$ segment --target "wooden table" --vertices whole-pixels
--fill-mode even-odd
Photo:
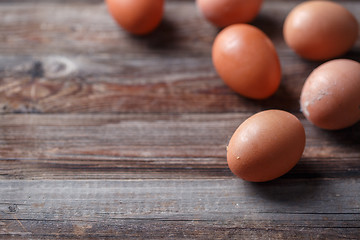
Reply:
[[[309,73],[322,62],[303,61],[285,45],[282,36],[282,23],[290,9],[302,1],[288,0],[267,0],[253,24],[263,30],[274,42],[281,60],[283,76],[280,88],[273,97],[262,101],[247,100],[228,89],[217,75],[211,63],[211,48],[214,38],[219,30],[208,23],[198,14],[193,0],[167,0],[164,20],[158,29],[149,36],[137,37],[127,34],[116,25],[107,12],[104,2],[100,0],[0,0],[0,239],[77,239],[81,238],[110,239],[313,239],[360,239],[360,124],[341,131],[325,131],[312,126],[299,111],[299,98],[302,86]],[[302,158],[296,167],[283,177],[267,183],[249,183],[235,177],[227,167],[225,147],[233,132],[242,121],[256,112],[271,108],[284,109],[300,118],[306,130],[307,144]],[[360,1],[340,0],[360,21]],[[360,61],[360,37],[355,47],[344,57]]]

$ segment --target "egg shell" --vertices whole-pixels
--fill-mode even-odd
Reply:
[[[227,160],[230,170],[239,177],[245,180],[255,182],[260,182],[269,181],[279,177],[286,173],[295,166],[301,157],[305,146],[305,131],[300,121],[293,115],[285,111],[279,110],[266,110],[258,113],[250,117],[241,124],[234,133],[229,142],[227,149]]]
[[[344,59],[339,59],[326,62],[315,69],[308,77],[303,87],[300,99],[301,109],[306,118],[315,125],[324,129],[333,130],[345,128],[354,124],[360,120],[360,63],[352,60]]]
[[[213,64],[217,72],[226,84],[236,92],[246,97],[254,99],[264,99],[274,94],[280,85],[281,77],[281,68],[279,59],[275,48],[271,40],[259,29],[248,24],[235,24],[224,28],[216,37],[212,49],[212,56]]]
[[[149,33],[153,31],[160,23],[162,19],[163,13],[164,4],[164,0],[106,0],[108,10],[117,23],[123,28],[127,31],[133,34],[138,35],[144,35]]]
[[[203,15],[208,21],[217,26],[222,27],[228,26],[232,24],[241,23],[247,23],[253,20],[257,15],[262,5],[263,0],[197,0],[196,2],[198,8]]]
[[[284,23],[283,32],[284,38],[288,46],[294,50],[297,54],[306,59],[311,60],[328,60],[342,55],[349,51],[355,43],[358,37],[359,26],[355,17],[348,10],[338,3],[327,1],[306,1],[295,7],[288,15]]]

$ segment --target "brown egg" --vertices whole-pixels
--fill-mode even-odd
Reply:
[[[354,124],[360,120],[360,63],[352,60],[344,59],[337,59],[325,63],[321,65],[312,72],[307,79],[303,87],[300,100],[302,112],[309,121],[320,128],[332,130],[340,129],[348,127]]]
[[[222,27],[228,26],[232,24],[241,23],[247,23],[253,20],[257,15],[260,9],[262,4],[262,0],[196,0],[197,6],[200,11],[208,21],[217,26]]]
[[[280,177],[294,167],[301,157],[305,146],[305,131],[300,121],[293,115],[287,112],[280,110],[267,110],[256,114],[244,121],[237,129],[234,133],[229,143],[227,150],[227,160],[230,170],[239,177],[245,180],[255,182],[262,182],[271,180]]]
[[[235,24],[225,28],[217,35],[212,48],[212,58],[214,66],[217,72],[226,84],[236,92],[246,97],[256,99],[263,99],[268,97],[275,93],[280,84],[281,76],[281,68],[279,59],[275,47],[271,41],[262,31],[255,27],[247,24]]]
[[[285,21],[283,31],[285,40],[289,47],[302,57],[311,60],[326,60],[340,56],[350,50],[357,40],[358,34],[358,24],[356,18],[344,7],[337,3],[329,1],[307,1],[298,5],[290,12]]]
[[[132,34],[141,35],[147,34],[154,30],[158,26],[161,21],[163,14],[164,0],[106,0],[107,5],[110,13],[117,23],[123,28]]]

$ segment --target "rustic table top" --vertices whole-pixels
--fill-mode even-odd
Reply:
[[[194,2],[189,0],[167,0],[164,19],[158,29],[147,37],[137,37],[127,34],[116,25],[107,12],[104,2],[100,0],[0,0],[0,239],[76,239],[80,238],[191,239],[360,239],[360,124],[340,131],[325,131],[312,126],[299,111],[299,98],[302,86],[307,76],[320,62],[309,62],[298,57],[285,45],[282,35],[282,24],[289,10],[302,1],[288,0],[267,0],[253,24],[263,30],[273,41],[278,51],[283,70],[281,87],[273,97],[260,101],[246,99],[232,92],[216,74],[211,61],[211,48],[214,38],[219,30],[208,23],[198,14]],[[300,162],[285,176],[267,183],[249,183],[235,177],[227,167],[225,147],[233,132],[242,121],[256,112],[271,108],[282,109],[295,114],[304,125],[307,137],[306,149]],[[348,8],[360,21],[360,1],[341,0],[341,4]],[[360,61],[360,37],[354,48],[344,57]]]

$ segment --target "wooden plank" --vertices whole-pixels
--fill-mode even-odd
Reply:
[[[121,54],[123,56],[157,56],[165,54],[184,56],[197,56],[201,55],[210,56],[210,51],[213,40],[219,29],[207,23],[198,12],[193,1],[171,1],[166,5],[164,19],[161,25],[154,33],[144,37],[137,37],[127,34],[117,26],[108,13],[104,1],[74,1],[70,4],[59,1],[44,1],[37,4],[32,1],[28,2],[24,1],[20,3],[3,3],[0,11],[1,29],[0,48],[2,54],[15,54],[13,53],[28,54],[34,56],[44,54],[77,54],[92,55],[96,54],[105,55]],[[261,11],[256,20],[252,23],[265,31],[278,47],[281,53],[286,52],[291,56],[295,56],[285,45],[282,39],[282,24],[289,11],[301,1],[265,1]],[[338,1],[350,10],[359,19],[359,5],[351,1]]]
[[[94,70],[101,69],[98,74],[83,70],[88,74],[93,75],[88,77],[78,76],[57,79],[39,78],[32,78],[29,74],[34,74],[34,70],[26,70],[25,75],[17,76],[12,72],[11,76],[0,79],[0,113],[104,113],[115,113],[170,112],[174,113],[193,112],[209,112],[258,111],[264,108],[279,108],[291,111],[299,111],[299,97],[305,75],[294,72],[286,76],[279,90],[272,98],[261,101],[250,100],[239,96],[230,90],[217,76],[212,67],[210,59],[204,58],[184,58],[180,59],[164,58],[155,61],[151,59],[144,60],[120,60],[114,56],[99,64],[95,63],[85,64],[89,67],[95,66]],[[127,70],[110,76],[102,72],[109,69],[108,62],[118,68],[119,72],[125,63],[130,68],[138,64],[133,75]],[[64,58],[53,58],[48,61],[69,61]],[[54,69],[59,69],[62,63],[54,63]],[[167,72],[161,73],[162,69],[168,69]],[[2,62],[9,62],[6,58]],[[309,69],[304,71],[308,73]]]
[[[50,181],[28,181],[18,180],[0,181],[0,215],[2,219],[0,227],[0,237],[11,239],[44,238],[48,239],[99,238],[130,238],[163,239],[175,238],[190,239],[196,238],[209,239],[357,239],[360,232],[360,179],[347,179],[297,180],[282,179],[263,184],[253,184],[238,179],[216,180],[166,180],[98,181],[94,180],[84,181],[70,181],[66,180]]]
[[[229,178],[233,177],[226,164],[226,145],[232,134],[239,124],[252,114],[250,113],[234,113],[230,114],[186,114],[180,115],[160,114],[90,115],[61,114],[57,115],[0,115],[0,178],[5,179],[79,179],[105,179],[198,178]],[[360,124],[341,131],[323,131],[311,125],[301,114],[297,114],[306,129],[307,139],[307,145],[302,160],[285,178],[355,177],[359,175],[360,168],[359,162],[360,156]]]
[[[278,108],[294,112],[299,110],[299,97],[303,83],[310,72],[320,63],[304,61],[297,56],[286,46],[282,38],[282,24],[287,13],[297,3],[293,1],[266,1],[260,14],[253,24],[264,30],[274,42],[278,50],[283,70],[283,79],[279,90],[273,97],[262,101],[255,101],[244,98],[231,91],[216,74],[211,62],[211,46],[218,29],[210,25],[198,14],[194,3],[190,1],[173,1],[166,5],[165,21],[158,30],[146,37],[134,37],[119,29],[109,15],[102,1],[77,1],[71,5],[56,1],[34,4],[30,2],[1,4],[0,14],[0,113],[139,113],[170,112],[174,113],[227,112],[252,112],[267,108]],[[349,1],[341,1],[355,16],[360,17],[360,5]],[[354,48],[346,57],[360,61],[359,49],[360,39]]]

